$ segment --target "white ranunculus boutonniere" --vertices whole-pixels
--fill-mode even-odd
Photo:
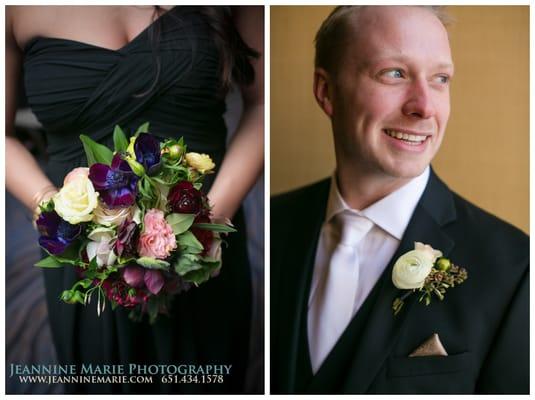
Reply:
[[[406,298],[411,294],[415,292],[420,292],[419,302],[425,301],[425,305],[429,305],[433,294],[443,301],[445,291],[449,288],[461,283],[467,279],[467,271],[463,268],[458,267],[442,256],[442,252],[420,242],[415,242],[415,249],[403,254],[396,262],[393,267],[392,278],[393,284],[399,289],[410,289],[404,295],[395,299],[393,303],[394,315],[398,314],[402,307]]]

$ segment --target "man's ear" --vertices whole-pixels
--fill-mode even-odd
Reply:
[[[314,77],[313,90],[316,100],[319,105],[327,115],[327,116],[332,117],[333,112],[332,97],[333,84],[330,75],[327,71],[322,68],[316,68],[314,72]]]

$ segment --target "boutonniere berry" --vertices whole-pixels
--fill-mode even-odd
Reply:
[[[393,267],[392,278],[393,284],[399,289],[410,289],[403,295],[395,299],[392,306],[395,316],[399,313],[404,304],[404,300],[410,295],[414,293],[420,293],[419,302],[425,302],[426,306],[430,304],[433,295],[443,301],[446,290],[460,284],[466,280],[468,276],[466,269],[460,267],[453,264],[449,259],[442,257],[442,252],[420,242],[415,242],[415,249],[408,252],[399,257]]]

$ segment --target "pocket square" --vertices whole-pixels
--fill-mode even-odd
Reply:
[[[432,336],[416,348],[408,357],[431,356],[447,356],[448,354],[445,349],[441,342],[438,334],[434,333]]]

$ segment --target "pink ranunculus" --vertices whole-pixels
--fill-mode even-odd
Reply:
[[[144,229],[139,238],[138,245],[138,251],[141,256],[162,259],[168,258],[170,254],[176,247],[176,239],[171,226],[165,221],[164,214],[161,210],[155,209],[151,209],[145,214],[144,221]]]
[[[64,181],[64,185],[68,184],[71,181],[76,179],[80,176],[83,176],[88,177],[89,175],[89,168],[83,167],[79,167],[74,169],[65,176]]]

